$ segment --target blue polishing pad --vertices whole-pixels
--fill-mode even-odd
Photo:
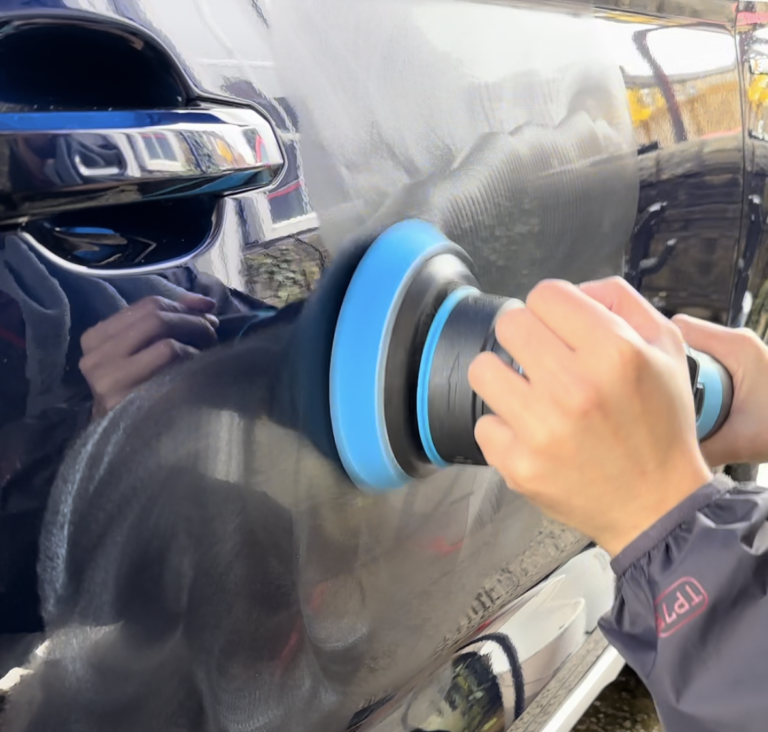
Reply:
[[[405,220],[385,231],[371,246],[359,265],[346,293],[336,328],[330,370],[330,391],[331,413],[335,442],[345,470],[360,489],[372,493],[386,492],[403,486],[411,480],[398,463],[387,435],[384,410],[386,361],[393,325],[404,296],[410,284],[425,262],[438,254],[457,251],[458,247],[452,243],[435,227],[421,220]]]

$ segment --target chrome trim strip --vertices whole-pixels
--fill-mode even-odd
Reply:
[[[276,182],[284,166],[284,155],[279,141],[269,121],[255,109],[227,107],[167,110],[0,113],[0,159],[9,162],[0,169],[0,220],[4,223],[22,222],[31,217],[48,215],[74,209],[193,195],[219,195],[264,188]]]

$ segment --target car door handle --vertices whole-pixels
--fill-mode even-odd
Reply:
[[[275,182],[285,166],[282,148],[270,122],[255,109],[230,107],[223,105],[167,110],[3,113],[0,118],[0,224],[17,223],[76,209],[203,194],[219,196],[266,187]]]
[[[116,165],[112,166],[92,167],[88,164],[80,154],[75,154],[74,159],[75,166],[80,174],[85,178],[95,178],[99,177],[104,178],[111,176],[118,176],[123,170],[120,166]]]

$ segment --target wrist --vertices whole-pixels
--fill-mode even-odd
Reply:
[[[614,559],[644,534],[654,529],[657,524],[672,515],[693,495],[713,480],[713,474],[700,454],[693,459],[689,460],[675,469],[664,471],[662,478],[650,478],[637,488],[637,499],[628,504],[623,514],[621,522],[616,524],[615,530],[607,533],[598,543]]]

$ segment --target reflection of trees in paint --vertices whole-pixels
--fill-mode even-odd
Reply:
[[[314,288],[328,260],[328,255],[316,234],[307,234],[300,237],[290,237],[274,244],[265,249],[256,249],[245,254],[244,264],[247,287],[250,294],[276,306],[283,306],[291,302],[305,298]]]
[[[688,135],[692,139],[698,139],[719,132],[729,132],[739,129],[742,124],[740,106],[738,102],[740,92],[738,76],[733,71],[727,70],[704,77],[671,79],[671,83],[678,102],[678,108]],[[671,125],[664,96],[654,80],[646,78],[638,79],[626,78],[628,102],[638,144],[645,145],[655,142],[663,146],[675,145],[676,141],[674,130]]]
[[[213,155],[207,142],[206,133],[192,131],[188,131],[183,134],[189,146],[189,147],[197,162],[201,170],[213,170],[219,166]]]
[[[469,732],[473,730],[482,730],[486,732],[503,732],[505,725],[504,709],[497,681],[484,656],[474,653],[460,655],[453,663],[453,677],[442,703],[431,717],[424,721],[408,719],[408,725],[419,723],[418,729],[413,732]]]
[[[672,126],[675,134],[675,142],[682,142],[688,139],[685,126],[674,89],[667,75],[652,53],[648,45],[648,34],[661,30],[657,28],[641,30],[634,34],[633,39],[638,51],[648,65],[652,72],[660,91],[664,97]]]

